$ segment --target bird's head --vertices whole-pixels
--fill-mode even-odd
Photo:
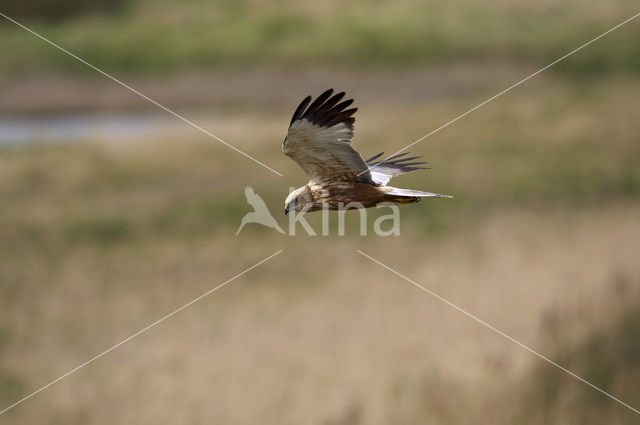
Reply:
[[[289,211],[294,210],[298,212],[303,210],[306,204],[306,187],[304,186],[290,192],[286,199],[285,198],[284,209],[285,215],[287,215]]]

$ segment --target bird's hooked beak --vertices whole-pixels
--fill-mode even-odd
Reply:
[[[288,215],[289,210],[288,206],[285,206],[284,211],[285,215]]]

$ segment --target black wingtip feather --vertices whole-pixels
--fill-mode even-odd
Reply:
[[[420,169],[430,169],[427,167],[422,167],[420,166],[428,163],[421,161],[417,162],[410,162],[416,159],[422,158],[422,156],[417,156],[407,157],[410,152],[405,152],[393,155],[390,157],[382,160],[378,160],[385,152],[378,153],[365,161],[370,167],[379,167],[381,170],[388,169],[400,171],[400,174]]]
[[[322,109],[326,110],[331,109],[344,97],[345,93],[344,91],[336,94],[328,100],[322,105]],[[349,102],[353,102],[352,98]]]
[[[312,98],[311,96],[307,96],[299,105],[296,109],[294,113],[290,124],[299,119],[303,116],[303,113],[306,108],[310,102]]]
[[[384,152],[380,152],[379,154],[375,155],[372,157],[366,160],[367,163],[369,163],[373,161],[383,155]]]
[[[333,88],[329,89],[324,92],[314,100],[310,106],[309,105],[308,111],[313,111],[317,109],[330,97],[333,92]]]
[[[303,100],[294,113],[290,125],[296,121],[303,118],[308,120],[312,123],[321,126],[330,127],[342,123],[352,129],[355,122],[355,118],[351,116],[357,111],[357,108],[345,109],[353,103],[353,99],[348,99],[340,102],[345,95],[345,91],[333,95],[333,89],[328,89],[311,102],[312,98],[308,96]]]

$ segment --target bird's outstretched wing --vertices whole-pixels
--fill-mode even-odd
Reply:
[[[267,206],[261,197],[255,193],[251,186],[247,186],[244,190],[247,201],[254,209],[254,211],[259,212],[269,211]]]
[[[377,160],[382,156],[384,152],[382,152],[366,160],[371,177],[375,184],[384,186],[389,182],[391,178],[399,175],[408,173],[415,170],[421,169],[425,169],[428,167],[422,167],[426,162],[419,161],[417,162],[410,162],[422,157],[420,156],[406,157],[409,153],[407,152],[395,155],[387,159],[381,160]]]
[[[306,97],[295,111],[286,137],[283,143],[283,152],[297,162],[309,176],[311,181],[319,183],[325,183],[343,181],[355,181],[373,183],[366,163],[357,151],[352,147],[353,127],[355,120],[352,116],[357,110],[356,108],[346,109],[353,103],[352,99],[340,102],[344,96],[344,92],[333,95],[333,89],[329,89],[320,95],[311,103],[311,96]]]

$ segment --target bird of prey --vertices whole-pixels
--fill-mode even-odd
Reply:
[[[407,157],[408,153],[398,154],[384,160],[379,159],[384,153],[377,154],[365,161],[352,145],[356,108],[346,109],[353,103],[353,99],[341,101],[346,93],[342,92],[333,95],[333,89],[329,89],[312,101],[312,97],[307,95],[294,112],[287,134],[283,142],[283,152],[299,164],[311,180],[305,185],[291,192],[286,198],[284,208],[285,215],[291,210],[298,211],[314,211],[326,208],[335,210],[344,208],[348,203],[356,203],[365,208],[372,207],[384,202],[403,204],[418,202],[423,197],[451,198],[453,196],[386,186],[392,177],[420,169],[425,162],[415,162],[418,156]]]
[[[253,207],[254,211],[247,213],[242,219],[240,227],[237,231],[236,236],[238,235],[246,223],[257,223],[274,229],[281,233],[284,233],[274,218],[269,211],[267,206],[260,196],[256,194],[250,186],[245,187],[245,195],[248,203]]]

